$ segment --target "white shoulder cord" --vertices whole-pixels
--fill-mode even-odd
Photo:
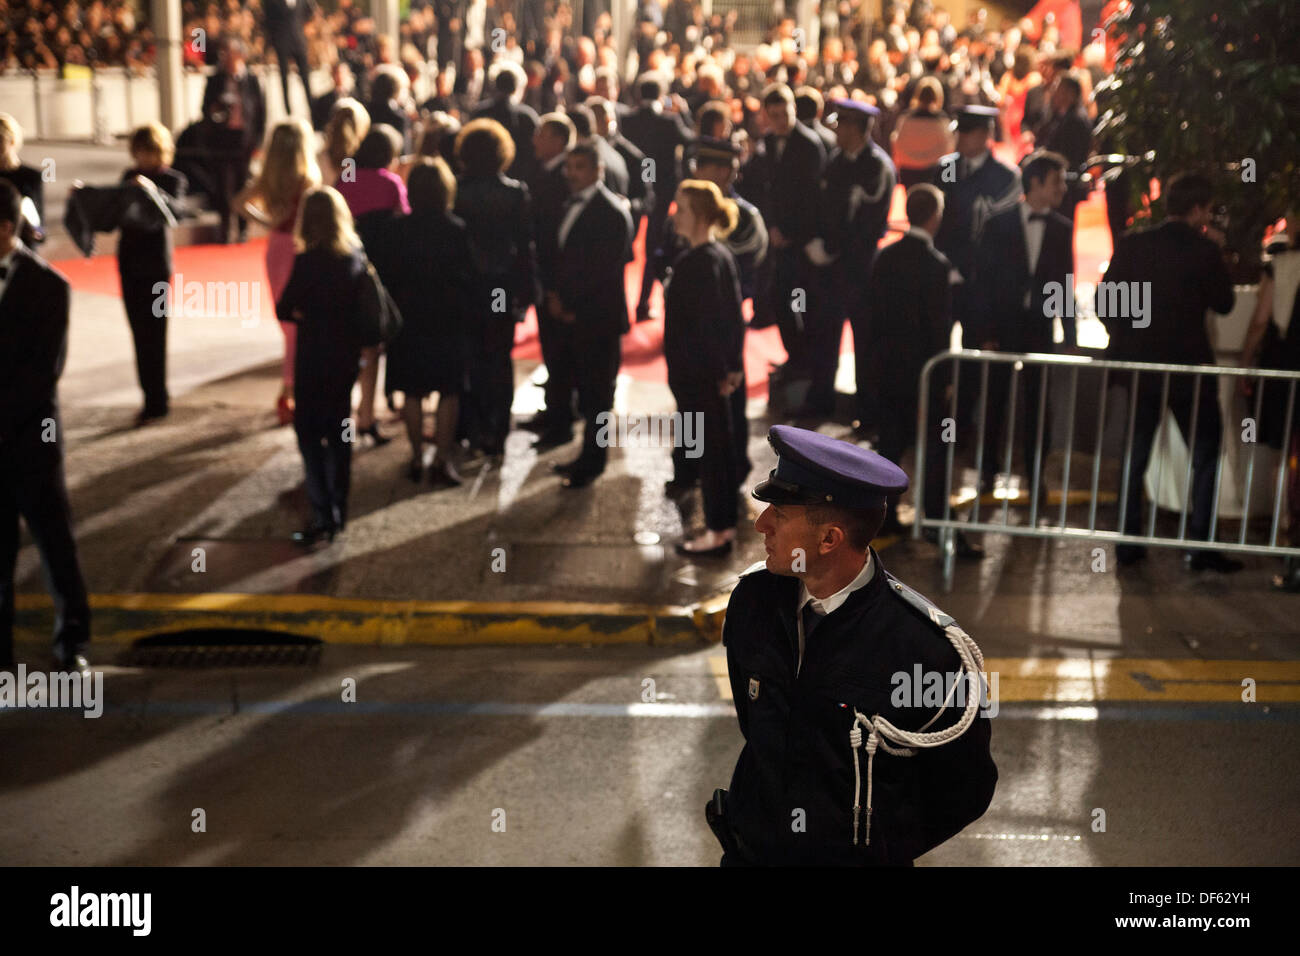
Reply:
[[[858,845],[861,782],[858,750],[863,747],[863,727],[869,730],[865,746],[868,756],[868,770],[865,836],[864,844],[869,846],[872,803],[873,761],[878,746],[893,755],[907,757],[915,755],[915,748],[931,748],[950,742],[965,732],[973,722],[980,704],[981,693],[969,694],[962,717],[952,726],[942,731],[927,733],[923,732],[948,708],[949,701],[962,681],[958,679],[937,713],[917,732],[904,731],[878,715],[869,718],[855,709],[853,725],[849,732],[854,761],[855,784],[853,814],[853,844]],[[946,636],[960,657],[963,671],[969,673],[975,687],[981,687],[984,660],[978,645],[954,622],[944,628]],[[900,745],[897,749],[889,744],[890,740]]]

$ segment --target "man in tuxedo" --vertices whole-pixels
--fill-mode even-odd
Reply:
[[[211,161],[214,172],[214,194],[211,198],[221,220],[220,243],[228,242],[231,214],[237,215],[239,225],[239,241],[244,242],[247,232],[247,221],[232,209],[233,198],[247,180],[252,156],[262,141],[266,118],[266,101],[260,82],[247,68],[243,43],[237,37],[222,38],[219,55],[219,69],[208,78],[203,95],[202,113],[209,126]]]
[[[1027,156],[1021,167],[1025,193],[1021,202],[987,221],[977,253],[973,282],[975,305],[971,313],[971,333],[981,350],[1039,353],[1055,352],[1054,319],[1062,321],[1065,349],[1075,349],[1076,337],[1073,302],[1066,304],[1064,290],[1073,286],[1069,279],[1074,271],[1072,223],[1056,211],[1066,191],[1066,159],[1058,154],[1040,150]],[[988,487],[1001,466],[1005,445],[1000,433],[1006,420],[1011,367],[1001,364],[990,367],[985,426],[984,479]],[[1024,429],[1024,467],[1031,483],[1034,470],[1041,369],[1031,367],[1020,377],[1025,413],[1014,416]],[[1043,452],[1050,448],[1050,404],[1043,415]],[[1039,481],[1040,505],[1047,489]]]
[[[264,5],[265,29],[278,61],[286,114],[293,115],[289,94],[289,67],[291,60],[296,66],[310,112],[313,101],[309,84],[309,75],[305,34],[305,26],[316,14],[315,0],[266,0]]]
[[[892,461],[900,461],[905,451],[917,442],[917,401],[921,370],[930,357],[948,350],[951,325],[951,263],[932,244],[943,217],[943,193],[931,184],[917,184],[908,191],[906,206],[909,228],[902,238],[880,251],[867,287],[867,297],[873,304],[873,342],[883,359],[877,366],[877,386],[881,410],[879,452]],[[932,370],[927,387],[926,454],[924,488],[920,489],[922,510],[929,518],[943,518],[946,466],[943,422],[951,395],[951,366],[943,363]],[[958,532],[957,551],[962,558],[981,558],[985,552]],[[901,530],[896,514],[896,499],[891,499],[882,533],[896,533]],[[937,535],[927,532],[927,537],[937,541]]]
[[[662,234],[680,177],[679,151],[692,140],[692,133],[678,112],[664,112],[662,81],[654,74],[644,74],[639,82],[640,106],[623,119],[623,133],[653,164],[654,206],[648,217],[646,233],[648,246]],[[650,319],[649,302],[654,282],[652,250],[648,248],[642,277],[636,316],[638,322]]]
[[[89,673],[84,651],[90,637],[90,610],[73,534],[64,473],[64,434],[57,402],[57,385],[66,357],[70,294],[68,281],[19,241],[23,221],[19,191],[6,180],[0,180],[0,670],[14,666],[15,569],[19,546],[19,515],[23,518],[39,550],[55,604],[54,663],[59,670]]]
[[[550,113],[541,117],[533,137],[536,160],[535,172],[528,185],[532,204],[538,271],[544,302],[556,288],[556,267],[558,256],[558,234],[569,192],[565,171],[565,157],[577,140],[570,117],[562,113]],[[522,427],[540,434],[535,445],[539,451],[545,451],[572,441],[572,407],[573,375],[568,369],[573,357],[564,350],[568,339],[558,319],[544,307],[538,309],[539,340],[548,377],[544,390],[546,407]]]
[[[870,335],[869,300],[864,293],[880,241],[886,230],[896,177],[892,162],[872,147],[871,131],[878,108],[855,100],[837,100],[832,103],[835,111],[837,148],[827,164],[821,180],[819,236],[812,242],[809,254],[815,264],[828,263],[828,296],[824,298],[825,308],[808,329],[813,384],[808,398],[812,412],[831,414],[834,404],[834,383],[845,316],[849,319],[853,331],[857,388],[858,421],[864,426],[875,424],[878,414],[875,386],[877,372],[873,369],[876,353]]]
[[[489,72],[489,83],[494,91],[491,98],[478,105],[472,114],[472,118],[488,118],[496,120],[508,131],[515,145],[515,155],[506,175],[527,183],[534,174],[536,163],[533,138],[538,122],[538,117],[531,107],[519,102],[526,81],[522,69],[510,61],[496,61]]]
[[[1082,103],[1082,86],[1075,76],[1065,72],[1057,78],[1055,87],[1050,94],[1051,114],[1039,131],[1035,141],[1040,147],[1063,155],[1068,162],[1069,184],[1065,198],[1058,210],[1073,224],[1077,205],[1087,198],[1087,189],[1078,183],[1078,173],[1091,153],[1092,141],[1092,124]]]
[[[558,232],[558,254],[555,276],[556,288],[546,296],[544,306],[558,322],[566,352],[579,357],[571,371],[577,389],[579,409],[586,421],[582,450],[575,460],[555,466],[566,488],[579,488],[591,483],[604,470],[608,449],[597,439],[602,429],[597,417],[612,408],[616,377],[621,360],[620,337],[629,330],[624,266],[629,259],[633,228],[627,201],[610,192],[601,181],[603,175],[599,155],[593,143],[583,141],[570,150],[564,163],[570,194]]]
[[[818,308],[822,308],[818,269],[810,260],[804,247],[817,236],[819,216],[817,198],[826,155],[821,141],[808,128],[796,122],[794,96],[786,84],[771,84],[765,91],[761,100],[770,131],[762,139],[763,153],[750,162],[750,170],[756,177],[758,207],[768,228],[770,251],[767,259],[766,280],[760,278],[760,286],[767,285],[763,311],[775,317],[792,368],[808,375],[812,371],[807,338],[807,324]]]
[[[1223,253],[1224,234],[1211,226],[1214,195],[1212,182],[1198,174],[1179,174],[1169,178],[1164,190],[1167,218],[1156,227],[1126,233],[1117,245],[1102,284],[1103,289],[1128,288],[1128,297],[1098,295],[1098,316],[1109,332],[1107,359],[1193,365],[1216,364],[1206,325],[1209,309],[1224,315],[1232,310],[1236,297]],[[1192,453],[1192,480],[1188,538],[1207,540],[1214,501],[1214,476],[1222,438],[1217,380],[1210,376],[1201,378],[1196,435],[1190,438],[1192,405],[1196,397],[1193,375],[1169,375],[1168,405]],[[1124,534],[1142,534],[1141,509],[1144,477],[1156,428],[1160,425],[1162,375],[1140,375],[1133,434]],[[1184,556],[1190,570],[1239,571],[1242,563],[1213,550],[1194,550]],[[1123,566],[1145,558],[1145,546],[1119,543],[1116,557]],[[1142,311],[1134,308],[1136,292],[1146,305]],[[1113,308],[1126,301],[1130,309]]]
[[[952,263],[956,271],[953,293],[953,319],[962,324],[962,343],[964,348],[979,348],[979,339],[970,331],[972,298],[970,286],[974,271],[977,245],[984,225],[992,215],[1015,206],[1022,194],[1019,171],[992,156],[989,145],[997,110],[991,107],[965,106],[958,112],[956,120],[956,151],[941,158],[938,185],[945,195],[945,213],[934,244]]]

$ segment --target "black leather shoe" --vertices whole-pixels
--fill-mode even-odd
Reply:
[[[1210,570],[1219,573],[1234,573],[1241,570],[1245,565],[1239,560],[1229,558],[1219,552],[1209,551],[1197,551],[1185,556],[1185,562],[1189,570],[1197,571]]]
[[[456,468],[450,461],[436,459],[429,470],[429,478],[430,484],[440,487],[456,487],[461,485],[463,480]]]
[[[548,431],[540,433],[533,443],[533,447],[537,452],[542,453],[569,444],[573,439],[572,431]]]
[[[332,543],[338,531],[332,526],[325,526],[314,524],[292,534],[292,541],[300,546],[309,547],[323,540],[327,541]]]
[[[56,650],[52,667],[55,672],[78,674],[83,677],[91,677],[91,668],[87,657],[78,650],[69,654]]]

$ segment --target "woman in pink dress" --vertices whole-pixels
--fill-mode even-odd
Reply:
[[[236,205],[271,229],[266,250],[266,270],[273,301],[278,301],[289,279],[296,253],[293,235],[301,199],[308,190],[321,185],[321,174],[315,156],[313,131],[304,120],[285,120],[275,125],[269,137],[261,170],[251,183],[236,198]],[[297,327],[291,323],[280,322],[285,339],[285,353],[282,365],[282,388],[276,404],[281,425],[292,422],[292,411]]]
[[[402,136],[394,127],[379,122],[373,125],[357,149],[353,174],[341,177],[335,187],[345,200],[356,223],[357,232],[364,243],[392,217],[410,213],[406,185],[396,171],[400,158],[403,144]],[[363,364],[360,376],[361,395],[356,417],[356,434],[369,436],[378,446],[390,440],[379,432],[374,412],[374,400],[377,387],[378,372],[377,361]]]

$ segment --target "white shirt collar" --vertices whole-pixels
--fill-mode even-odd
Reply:
[[[860,573],[847,585],[828,597],[819,599],[812,596],[805,584],[801,583],[800,596],[797,611],[801,614],[805,604],[812,602],[815,611],[819,612],[824,616],[834,612],[855,592],[866,586],[874,575],[874,563],[871,558],[872,553],[868,552],[867,559]]]
[[[549,172],[560,166],[564,161],[566,157],[566,152],[561,152],[543,163],[544,169]]]
[[[7,255],[0,259],[0,266],[11,268],[18,253],[24,246],[20,238],[15,240],[15,245]]]
[[[909,226],[905,234],[921,240],[929,247],[933,248],[933,238],[929,232],[919,227],[913,226]]]

